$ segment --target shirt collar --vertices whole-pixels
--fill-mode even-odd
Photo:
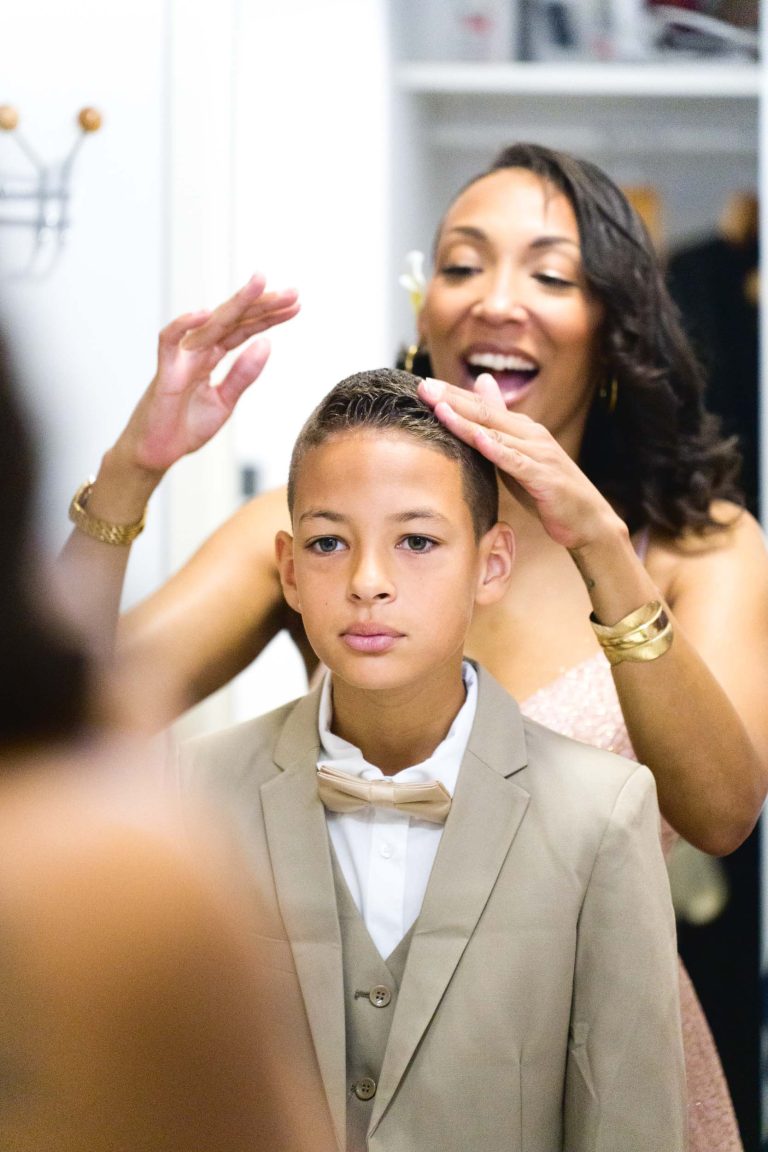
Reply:
[[[477,675],[474,668],[467,660],[462,663],[462,675],[466,693],[465,701],[456,715],[446,736],[427,761],[404,769],[389,778],[403,782],[439,780],[452,797],[460,767],[474,720],[477,702]],[[366,762],[358,748],[330,731],[332,715],[331,674],[327,673],[322,683],[318,719],[321,754],[318,762],[366,779],[380,779],[384,776],[380,769]]]

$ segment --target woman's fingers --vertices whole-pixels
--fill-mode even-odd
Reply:
[[[432,407],[441,402],[448,404],[458,415],[476,424],[504,432],[511,432],[522,439],[529,433],[536,430],[537,425],[525,415],[508,411],[497,385],[490,374],[483,374],[478,379],[475,391],[470,391],[430,378],[419,383],[419,395]]]
[[[547,430],[528,417],[498,407],[498,388],[483,380],[475,392],[466,392],[439,381],[429,380],[420,385],[420,392],[425,400],[432,405],[436,416],[453,434],[476,449],[495,465],[506,486],[523,505],[535,511],[551,538],[569,549],[579,548],[595,540],[611,506]]]
[[[257,313],[243,319],[239,327],[235,328],[231,333],[219,342],[225,351],[230,351],[255,335],[268,329],[284,323],[293,318],[300,310],[300,303],[296,299],[293,303],[277,306],[266,312]]]
[[[214,310],[205,323],[187,333],[182,342],[183,350],[194,351],[219,345],[227,351],[236,346],[233,337],[235,333],[244,333],[243,340],[277,323],[283,323],[298,311],[298,294],[295,289],[264,293],[264,277],[255,276],[232,297]]]
[[[452,405],[440,400],[434,410],[436,416],[454,435],[479,451],[500,469],[517,477],[517,472],[524,463],[525,457],[512,442],[511,437],[504,435],[499,429],[489,428],[462,415],[454,409]]]
[[[207,323],[189,334],[189,338],[184,341],[184,347],[189,350],[194,350],[202,346],[218,343],[231,329],[239,323],[240,319],[264,293],[266,281],[264,275],[256,274],[232,296],[213,310]]]
[[[506,407],[502,393],[493,375],[489,373],[481,373],[477,378],[475,383],[474,394],[479,397],[487,405],[489,409],[493,410],[506,412]]]
[[[230,412],[242,394],[260,375],[270,354],[270,343],[265,337],[252,342],[237,358],[216,388],[221,401]]]
[[[169,322],[160,332],[159,339],[162,348],[175,348],[187,333],[202,326],[211,315],[211,310],[200,310],[196,312],[186,313]]]

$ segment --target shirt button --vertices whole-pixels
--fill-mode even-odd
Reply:
[[[372,1099],[376,1092],[376,1081],[369,1077],[363,1077],[353,1085],[353,1092],[359,1100],[364,1101]]]
[[[382,1008],[387,1006],[391,1003],[392,995],[390,989],[383,985],[373,986],[369,993],[369,999],[372,1005],[378,1008]]]
[[[387,843],[380,844],[380,854],[383,858],[388,859],[392,857],[393,851],[391,845]]]

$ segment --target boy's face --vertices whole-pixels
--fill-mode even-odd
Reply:
[[[478,543],[475,539],[471,514],[463,494],[460,464],[406,433],[360,430],[337,434],[306,454],[297,473],[293,516],[294,538],[280,532],[277,539],[277,554],[285,596],[291,606],[301,613],[308,638],[320,660],[350,686],[371,690],[400,689],[458,675],[465,638],[476,603],[491,603],[503,594],[511,568],[512,534],[507,525],[495,525]]]

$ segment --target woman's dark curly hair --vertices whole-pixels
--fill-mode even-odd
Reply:
[[[29,425],[16,392],[6,343],[0,338],[0,565],[0,603],[3,609],[0,624],[0,746],[35,743],[74,736],[85,726],[89,711],[89,663],[81,645],[44,611],[44,594],[38,584],[39,570],[32,557],[36,462]]]
[[[520,143],[504,148],[484,173],[470,181],[464,190],[487,175],[506,168],[522,168],[534,173],[566,196],[574,210],[580,234],[584,275],[589,288],[604,310],[599,351],[602,376],[609,394],[613,379],[618,385],[614,412],[597,396],[587,421],[578,464],[623,516],[632,532],[645,525],[675,537],[685,529],[706,530],[719,526],[710,513],[713,499],[726,499],[742,505],[743,498],[736,479],[740,462],[734,440],[721,439],[718,419],[703,408],[705,378],[680,324],[678,312],[666,288],[663,272],[643,222],[621,191],[601,169],[587,161],[534,144]],[[419,373],[429,365],[414,363],[413,370]]]

